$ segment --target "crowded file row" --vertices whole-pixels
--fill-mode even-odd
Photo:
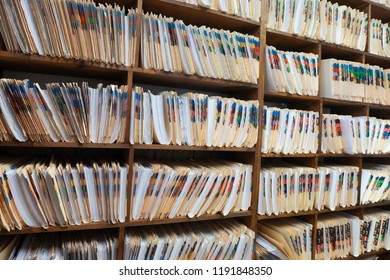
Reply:
[[[244,18],[249,19],[256,21],[260,21],[261,9],[261,0],[178,0],[178,1],[198,6],[209,9],[214,10]]]
[[[86,0],[64,0],[52,1],[38,0],[34,1],[26,0],[19,1],[2,1],[0,8],[0,33],[8,51],[21,52],[28,54],[38,54],[43,56],[60,57],[68,59],[75,59],[129,66],[134,66],[135,58],[137,22],[137,12],[133,9],[127,10],[123,7],[116,5],[110,5],[96,4],[92,1]]]
[[[351,255],[356,257],[364,253],[383,249],[390,250],[390,232],[389,228],[390,212],[382,209],[366,209],[362,220],[355,216],[346,213],[328,214],[319,217],[317,228],[317,242],[315,250],[316,254],[316,259],[332,259],[343,258]]]
[[[0,242],[0,260],[86,260],[116,260],[118,256],[118,237],[110,231],[85,231],[87,232],[71,233],[67,232],[57,233],[31,234],[24,236],[20,235],[3,237]]]
[[[262,153],[303,154],[316,153],[318,146],[319,124],[319,113],[317,112],[291,109],[286,108],[282,109],[274,107],[270,107],[264,106],[263,112],[262,143]]]
[[[383,56],[390,57],[390,27],[388,23],[382,23],[382,21],[377,19],[371,19],[370,24],[370,33],[369,48],[369,52],[378,55]]]
[[[36,142],[57,142],[61,141],[68,142],[91,143],[123,143],[125,139],[127,102],[128,95],[126,86],[109,85],[105,87],[101,83],[94,88],[83,82],[81,87],[76,83],[46,83],[46,89],[42,89],[38,83],[31,84],[29,80],[0,79],[0,107],[1,111],[0,122],[0,135],[2,141],[17,140],[23,142],[28,140]]]
[[[248,260],[252,259],[254,244],[255,233],[244,225],[234,220],[217,221],[198,223],[188,223],[176,224],[168,226],[144,227],[130,229],[125,236],[124,255],[124,260]]]
[[[375,103],[385,105],[390,105],[390,69],[383,69],[382,67],[348,61],[333,59],[326,59],[321,61],[321,66],[320,91],[322,97],[360,102]]]
[[[251,202],[252,174],[252,165],[238,163],[225,161],[195,161],[163,163],[146,161],[136,162],[133,167],[132,192],[131,198],[132,202],[131,218],[135,220],[140,219],[146,219],[150,220],[154,219],[173,218],[179,216],[187,216],[191,218],[198,217],[205,214],[213,214],[220,213],[223,215],[243,210],[248,210]]]
[[[46,229],[56,225],[64,226],[85,224],[93,222],[125,222],[127,214],[127,186],[128,166],[123,163],[102,160],[92,161],[64,161],[53,159],[30,160],[25,158],[15,159],[1,159],[0,166],[0,227],[8,231],[17,229],[21,230],[25,227],[41,227]]]
[[[203,26],[199,27],[191,25],[186,25],[180,20],[175,20],[164,16],[146,13],[142,15],[141,34],[141,66],[146,69],[162,70],[170,72],[177,72],[191,75],[195,74],[203,77],[207,77],[252,83],[257,84],[257,80],[259,76],[259,69],[260,47],[259,38],[249,35],[222,30],[213,29]]]
[[[273,29],[323,41],[359,50],[364,51],[367,43],[368,21],[368,14],[344,5],[324,0],[268,0],[268,18],[267,27]]]
[[[319,77],[318,73],[319,63],[318,55],[309,53],[295,52],[288,52],[280,51],[273,47],[267,45],[266,50],[266,90],[270,92],[287,92],[291,94],[317,96],[319,88]]]
[[[151,143],[197,146],[238,147],[252,147],[257,143],[258,135],[258,125],[259,103],[257,100],[251,101],[245,101],[232,98],[221,97],[189,92],[181,95],[174,91],[165,91],[158,94],[153,94],[149,91],[144,91],[142,87],[133,87],[132,98],[130,136],[130,143],[135,144],[153,144]]]
[[[321,149],[323,153],[332,153],[341,154],[339,153],[355,154],[359,153],[364,154],[384,154],[390,152],[390,135],[389,131],[390,125],[390,120],[384,120],[366,116],[354,117],[347,115],[323,114],[322,133],[322,145]]]
[[[326,207],[331,210],[335,210],[336,207],[345,207],[357,205],[358,199],[358,188],[359,184],[358,179],[359,168],[354,166],[330,165],[320,165],[318,169],[307,167],[293,165],[281,162],[263,166],[260,173],[258,214],[263,215],[277,215],[283,213],[297,213],[301,211],[322,210]]]

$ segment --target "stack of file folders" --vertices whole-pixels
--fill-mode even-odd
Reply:
[[[361,63],[334,59],[326,59],[321,61],[321,66],[320,91],[322,97],[360,102],[375,103],[385,105],[390,105],[390,69],[384,69],[380,67]]]
[[[318,96],[319,84],[318,66],[319,62],[318,55],[309,53],[295,52],[286,52],[278,50],[271,46],[266,46],[266,90],[269,92],[286,92],[292,94],[314,96]]]
[[[0,33],[4,41],[7,50],[29,54],[38,54],[43,56],[60,57],[71,59],[77,59],[118,65],[133,66],[135,59],[137,20],[137,12],[133,9],[127,10],[117,5],[109,5],[97,4],[88,0],[60,0],[54,1],[38,0],[34,1],[26,0],[19,1],[2,1],[0,8]]]
[[[312,225],[295,219],[281,219],[264,222],[258,225],[258,236],[256,237],[257,247],[261,245],[263,259],[311,259],[311,250],[313,245],[315,253],[315,259],[320,260],[338,259],[347,257],[350,255],[357,257],[361,254],[382,249],[390,250],[390,230],[389,226],[390,216],[390,211],[373,208],[371,209],[366,209],[362,220],[355,216],[343,212],[322,214],[318,217],[316,233],[316,238],[315,247],[312,242]]]
[[[325,207],[332,210],[339,206],[344,207],[356,205],[358,196],[358,172],[359,168],[354,166],[330,165],[321,165],[318,169],[293,165],[281,162],[270,165],[266,165],[262,167],[260,174],[258,214],[263,215],[277,215],[283,213],[297,213],[300,211],[323,210]]]
[[[322,133],[322,145],[321,149],[323,153],[330,153],[341,154],[339,153],[355,154],[359,153],[364,154],[384,154],[390,152],[390,135],[389,130],[390,124],[390,120],[384,120],[373,117],[368,117],[364,116],[358,117],[354,117],[347,115],[323,114]]]
[[[286,108],[282,109],[274,107],[270,107],[264,106],[263,112],[262,153],[303,154],[316,153],[318,148],[319,122],[319,113],[317,112],[291,109]]]
[[[315,253],[315,258],[319,260],[325,259],[325,260],[341,258],[345,258],[349,255],[357,256],[360,254],[357,249],[359,240],[361,220],[357,217],[346,213],[341,212],[336,214],[332,213],[323,215],[318,218],[317,227]]]
[[[198,217],[205,214],[215,214],[220,212],[224,215],[243,210],[248,210],[251,202],[252,174],[252,166],[239,163],[224,161],[195,161],[163,163],[146,161],[136,162],[133,167],[132,192],[131,198],[132,202],[131,218],[135,220],[140,219],[173,218],[179,216]]]
[[[260,47],[259,38],[249,35],[245,35],[240,33],[214,29],[203,26],[199,27],[191,25],[185,25],[181,20],[176,20],[151,13],[142,14],[141,37],[141,66],[146,69],[163,70],[169,72],[177,72],[192,75],[196,74],[203,77],[207,77],[252,83],[257,85],[257,80],[259,76],[259,69]]]
[[[255,252],[255,259],[258,260],[287,260],[287,257],[275,246],[265,238],[258,234],[256,235]]]
[[[360,193],[360,198],[361,204],[374,203],[382,201],[390,200],[390,165],[378,164],[374,164],[364,163],[362,170],[361,186]]]
[[[0,243],[0,259],[19,260],[116,260],[118,252],[118,237],[110,231],[88,231],[73,233],[69,232],[37,234],[31,234],[24,236],[19,235],[5,238],[5,245],[3,249]]]
[[[261,9],[261,0],[177,0],[185,3],[199,6],[203,8],[207,8],[229,14],[256,21],[260,21]]]
[[[369,52],[378,55],[388,57],[390,57],[390,27],[388,23],[382,23],[382,21],[377,19],[371,19],[370,24],[370,29]]]
[[[41,227],[46,229],[50,226],[61,225],[59,226],[78,225],[94,222],[109,222],[113,223],[124,222],[127,215],[127,187],[128,165],[112,161],[97,160],[83,161],[63,161],[54,159],[50,160],[43,159],[31,160],[22,158],[18,159],[0,160],[0,227],[8,231],[27,227]]]
[[[253,254],[255,233],[244,225],[234,220],[217,220],[212,222],[175,224],[169,226],[143,227],[130,229],[125,237],[124,256],[124,260],[250,260]]]
[[[245,101],[232,98],[228,98],[196,93],[187,93],[180,95],[173,91],[165,91],[155,95],[149,91],[145,91],[140,87],[133,87],[132,100],[130,134],[130,143],[135,144],[153,144],[151,143],[199,146],[234,147],[252,147],[257,143],[258,135],[258,124],[259,104],[257,100],[251,101]]]
[[[267,28],[290,33],[347,47],[364,51],[367,43],[368,21],[368,14],[347,6],[324,0],[268,0],[268,17]]]
[[[316,259],[330,259],[343,258],[349,255],[356,257],[364,253],[383,249],[390,250],[390,232],[389,228],[390,212],[382,209],[371,208],[373,209],[366,209],[362,221],[357,217],[346,213],[328,214],[319,217],[317,228]]]
[[[390,211],[385,210],[376,208],[366,209],[363,219],[361,231],[362,241],[359,237],[361,252],[361,254],[368,252],[375,251],[382,249],[390,250],[390,229],[389,225],[390,219]]]
[[[278,219],[276,220],[265,221],[258,224],[257,228],[259,238],[256,238],[256,242],[260,242],[260,244],[264,244],[260,238],[262,238],[272,245],[267,247],[272,249],[272,250],[280,259],[303,260],[310,260],[312,254],[311,250],[312,246],[312,232],[313,228],[312,224],[307,223],[297,219]]]
[[[101,83],[95,88],[89,87],[88,83],[83,83],[81,87],[76,83],[54,83],[46,84],[46,90],[42,89],[38,83],[31,84],[29,80],[0,79],[0,137],[2,141],[9,141],[15,139],[22,142],[29,140],[36,142],[57,142],[61,141],[68,142],[91,143],[123,143],[125,139],[126,118],[128,93],[127,86],[110,85],[105,88]]]

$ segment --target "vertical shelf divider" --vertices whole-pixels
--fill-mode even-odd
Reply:
[[[265,84],[265,71],[266,67],[265,56],[266,47],[267,23],[267,1],[261,1],[260,32],[259,36],[260,46],[260,61],[259,65],[260,69],[259,71],[258,88],[259,113],[258,132],[258,141],[256,145],[255,156],[255,162],[253,170],[253,180],[254,190],[252,194],[252,203],[251,207],[252,211],[252,216],[251,229],[255,231],[255,234],[257,234],[258,220],[258,206],[259,188],[259,184],[261,165],[261,149],[263,138],[262,140],[263,110],[264,106]]]
[[[124,247],[125,231],[125,227],[122,226],[117,229],[118,231],[118,254],[117,256],[118,260],[123,260],[124,254]]]
[[[136,10],[137,16],[137,27],[136,36],[135,47],[136,45],[135,54],[135,59],[134,66],[135,68],[140,67],[140,60],[141,40],[141,24],[143,5],[143,0],[137,0],[137,6]]]

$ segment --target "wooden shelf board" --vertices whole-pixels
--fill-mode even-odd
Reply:
[[[366,52],[355,49],[343,46],[325,42],[321,42],[322,50],[322,59],[333,58],[339,59],[350,60],[359,62],[360,60],[359,59],[355,59],[355,57],[358,58],[362,56]]]
[[[330,107],[328,106],[336,107],[334,106],[341,107],[362,107],[366,106],[373,110],[386,111],[390,110],[390,106],[388,105],[384,105],[375,103],[371,103],[361,102],[355,101],[343,100],[328,98],[321,98],[322,101],[324,105],[324,107]]]
[[[370,109],[370,110],[379,111],[390,111],[390,106],[388,105],[375,104],[371,104],[369,105],[368,105]]]
[[[390,206],[390,200],[386,200],[388,201],[383,201],[379,202],[366,204],[360,205],[362,209],[363,208],[370,208],[377,207],[386,206]]]
[[[302,211],[301,211],[297,213],[293,212],[289,213],[282,213],[278,215],[258,215],[258,221],[265,220],[284,218],[298,217],[317,214],[318,215],[329,213],[333,213],[342,211],[346,211],[365,208],[371,208],[383,206],[390,206],[390,201],[383,201],[385,202],[372,203],[363,205],[359,205],[344,207],[336,207],[335,210],[331,210],[326,208],[322,210]]]
[[[297,213],[293,212],[289,213],[282,213],[278,215],[269,215],[271,216],[265,215],[258,215],[258,219],[259,221],[264,220],[276,219],[283,218],[298,217],[310,215],[321,214],[334,212],[345,211],[362,208],[362,205],[358,205],[356,206],[342,207],[338,207],[334,210],[327,209],[321,210],[301,211]]]
[[[34,228],[30,227],[26,227],[21,230],[15,230],[8,232],[4,229],[0,231],[0,236],[3,235],[25,234],[38,233],[60,232],[67,231],[93,230],[101,229],[105,229],[116,228],[124,226],[124,223],[120,223],[114,224],[102,222],[94,222],[96,223],[92,223],[80,225],[64,226],[66,227],[56,226],[49,226],[48,230],[40,227]]]
[[[313,39],[304,37],[297,35],[284,32],[268,28],[267,29],[267,33],[266,42],[268,46],[272,46],[278,49],[288,51],[303,51],[303,49],[308,49],[319,44],[319,42]]]
[[[176,19],[183,20],[185,24],[190,24],[200,26],[204,25],[211,28],[215,28],[227,30],[234,30],[240,32],[249,33],[260,27],[260,22],[258,22],[233,15],[228,14],[198,6],[184,3],[172,0],[148,0],[143,2],[143,10],[146,12],[152,12],[156,14],[161,14]]]
[[[390,154],[361,154],[361,157],[366,158],[389,158],[390,156]]]
[[[319,102],[320,98],[317,96],[306,96],[281,92],[268,92],[264,94],[264,101],[266,102],[273,101],[286,102],[290,101],[294,102],[309,101]]]
[[[137,68],[133,70],[134,72],[134,84],[141,83],[146,83],[144,84],[152,83],[155,85],[165,86],[177,88],[193,89],[200,90],[216,90],[222,92],[234,92],[246,90],[257,89],[257,85],[255,84],[240,82],[196,76],[197,75],[188,75],[181,73],[174,73],[161,71],[141,69],[142,68]],[[237,98],[241,98],[238,95]]]
[[[326,98],[322,97],[321,99],[323,103],[324,107],[332,106],[341,107],[346,107],[344,106],[351,107],[361,107],[373,105],[375,104],[371,104],[362,102],[354,101],[342,100],[338,99]]]
[[[252,215],[252,211],[241,211],[239,212],[231,213],[225,216],[221,214],[210,215],[210,214],[203,215],[197,218],[179,217],[171,219],[166,218],[164,219],[156,219],[151,221],[147,220],[133,220],[129,222],[113,224],[110,223],[100,222],[85,224],[77,226],[67,226],[63,227],[59,226],[50,226],[47,230],[40,227],[34,228],[30,227],[26,227],[21,230],[15,230],[8,232],[4,230],[0,230],[0,235],[28,234],[33,233],[45,233],[52,232],[73,231],[88,230],[105,229],[125,227],[132,227],[149,225],[170,224],[174,223],[191,222],[211,220],[244,217],[248,217]]]
[[[313,215],[319,212],[320,211],[300,211],[302,212],[294,213],[296,212],[288,213],[282,213],[277,215],[271,214],[273,215],[258,215],[258,221],[275,219],[286,218],[298,217],[310,215]]]
[[[145,144],[135,144],[134,147],[135,150],[175,150],[196,151],[212,151],[243,152],[255,152],[255,148],[250,148],[230,147],[215,147],[195,146],[191,146],[167,145],[153,144],[149,145]]]
[[[344,258],[340,259],[341,260],[355,260],[364,259],[366,257],[385,254],[388,253],[390,253],[390,251],[385,249],[381,249],[377,251],[372,251],[364,253],[356,257],[350,255]]]
[[[366,64],[375,65],[377,65],[386,69],[390,67],[390,57],[387,57],[381,56],[367,52],[365,54],[365,60]]]
[[[344,153],[340,154],[324,153],[317,153],[318,157],[324,157],[328,158],[337,157],[355,157],[359,158],[362,156],[359,154],[346,154]]]
[[[54,142],[48,142],[44,143],[38,142],[29,142],[31,141],[23,142],[15,142],[17,141],[8,142],[4,141],[6,142],[0,142],[0,147],[20,147],[43,148],[77,148],[110,149],[128,149],[130,148],[130,144],[115,144],[117,143],[111,144],[105,144],[85,143],[84,144],[80,143]]]
[[[80,75],[87,77],[100,78],[106,78],[119,79],[118,75],[127,75],[127,73],[130,69],[130,67],[119,66],[115,65],[78,60],[53,57],[36,55],[36,54],[31,55],[20,53],[4,51],[0,51],[0,68],[8,70],[33,72],[51,74],[60,74],[68,76],[71,75],[75,76]]]
[[[143,226],[148,225],[154,225],[171,224],[176,223],[191,222],[204,221],[211,220],[224,219],[233,218],[244,217],[248,217],[252,215],[252,211],[241,211],[239,212],[231,213],[225,216],[221,214],[216,214],[212,215],[208,214],[195,218],[182,217],[178,217],[170,219],[167,218],[163,219],[156,219],[151,221],[147,220],[133,220],[126,224],[127,227]]]
[[[261,156],[263,158],[300,158],[311,157],[315,157],[318,155],[316,154],[276,154],[270,153],[266,154],[262,153]]]
[[[319,152],[318,157],[329,157],[327,158],[334,157],[348,157],[365,158],[379,158],[383,157],[386,158],[390,157],[390,154],[344,154],[346,153],[338,154],[324,153],[320,153]]]

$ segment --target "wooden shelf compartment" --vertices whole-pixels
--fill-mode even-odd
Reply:
[[[244,33],[251,33],[260,27],[260,22],[220,12],[215,10],[209,9],[199,6],[188,4],[173,0],[143,0],[143,8],[144,12],[152,12],[155,14],[161,14],[175,19],[182,20],[186,25],[190,24],[198,26],[202,26],[203,25],[207,27],[227,30],[236,31]]]
[[[268,28],[266,34],[266,43],[268,46],[272,46],[278,49],[286,51],[299,51],[299,52],[303,51],[310,52],[310,50],[319,45],[318,41],[313,39],[304,37],[297,35],[275,30]]]
[[[367,0],[361,0],[371,5],[371,18],[383,20],[381,21],[384,23],[390,22],[390,7],[377,3],[373,1]]]
[[[209,78],[192,75],[192,76],[179,73],[169,73],[162,71],[148,70],[108,64],[91,62],[79,60],[43,56],[4,51],[0,51],[0,70],[7,70],[52,74],[67,75],[80,75],[85,77],[111,79],[126,78],[129,72],[134,71],[134,83],[152,83],[155,85],[178,87],[208,90],[216,89],[222,92],[231,91],[241,91],[257,89],[257,84]]]

